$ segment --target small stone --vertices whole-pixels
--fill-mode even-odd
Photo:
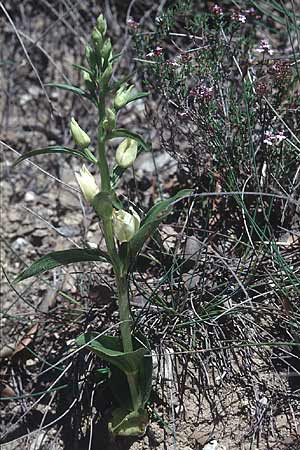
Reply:
[[[216,440],[212,440],[204,446],[202,450],[226,450],[226,447],[221,444]]]
[[[33,202],[35,199],[35,193],[32,191],[28,191],[25,193],[24,200],[26,202]]]
[[[76,236],[80,234],[80,228],[78,227],[63,226],[65,225],[56,228],[56,229],[62,236],[67,237],[72,237]]]
[[[184,254],[186,258],[191,260],[194,261],[198,261],[199,259],[199,255],[203,246],[203,244],[196,237],[192,236],[187,236],[185,245]]]
[[[21,237],[18,237],[12,244],[12,249],[15,251],[19,251],[25,247],[28,246],[29,242],[25,239]]]

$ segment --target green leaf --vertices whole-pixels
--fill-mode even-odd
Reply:
[[[84,91],[84,90],[77,86],[61,83],[48,83],[44,85],[46,86],[55,87],[60,89],[65,90],[79,96],[86,98],[96,104],[96,102],[94,98],[88,93]]]
[[[112,420],[108,426],[110,432],[115,435],[128,437],[131,436],[143,436],[145,432],[149,419],[147,411],[143,409],[137,411],[133,411],[127,410],[123,408],[118,408],[113,411],[112,416]]]
[[[142,248],[147,239],[150,237],[164,218],[170,211],[170,209],[176,201],[188,196],[192,194],[193,190],[189,189],[185,189],[180,191],[174,196],[168,199],[160,201],[150,209],[142,222],[141,227],[131,240],[123,244],[125,248],[123,251],[123,257],[126,263],[131,263]]]
[[[90,262],[103,261],[110,262],[109,256],[104,252],[97,249],[70,249],[68,250],[58,251],[50,253],[44,256],[38,260],[34,262],[31,266],[26,269],[19,274],[14,281],[14,283],[17,283],[31,277],[36,276],[42,273],[52,269],[60,266],[64,266],[72,263],[85,262]]]
[[[121,56],[122,56],[123,52],[120,52],[114,55],[110,58],[110,62],[112,63],[116,60]],[[131,78],[131,75],[130,76]]]
[[[126,103],[127,106],[130,103],[134,101],[148,96],[150,94],[147,92],[137,92],[137,93],[132,95]]]
[[[74,68],[87,73],[92,76],[93,74],[93,72],[89,69],[81,65],[77,64],[72,64],[72,68],[73,66]]]
[[[120,406],[132,409],[131,396],[126,375],[134,374],[136,380],[140,407],[144,407],[149,399],[152,387],[152,359],[149,344],[145,337],[139,334],[139,339],[133,338],[134,351],[126,353],[122,351],[122,344],[120,338],[115,336],[102,336],[98,337],[98,333],[94,332],[89,332],[79,336],[76,340],[77,345],[82,346],[86,345],[88,349],[95,353],[100,358],[110,363],[111,367],[111,371],[110,384],[112,393]]]
[[[128,353],[123,352],[121,342],[119,338],[115,336],[101,336],[96,339],[94,338],[99,334],[95,332],[89,332],[79,336],[76,340],[77,345],[83,345],[88,344],[87,347],[98,356],[111,364],[115,366],[127,375],[129,374],[136,373],[148,349],[143,347]]]
[[[20,156],[13,164],[13,166],[15,166],[24,160],[25,160],[31,157],[46,154],[56,153],[61,154],[67,154],[82,158],[90,162],[94,162],[94,160],[87,154],[81,151],[62,146],[50,146],[42,148],[39,149],[31,150]]]

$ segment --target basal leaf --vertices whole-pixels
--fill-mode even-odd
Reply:
[[[123,372],[127,374],[136,373],[144,357],[148,349],[143,347],[133,351],[125,353],[121,350],[120,338],[113,336],[101,336],[96,339],[93,339],[97,336],[97,332],[89,332],[79,336],[76,340],[77,345],[84,345],[88,343],[87,347],[101,358],[115,366]]]
[[[149,344],[145,337],[140,334],[138,339],[134,337],[133,342],[134,351],[130,352],[123,352],[120,338],[116,336],[100,336],[95,332],[88,332],[79,336],[76,340],[77,345],[81,346],[85,346],[99,357],[104,360],[110,363],[111,367],[111,375],[109,382],[112,393],[117,403],[124,408],[132,409],[131,396],[128,384],[127,375],[133,374],[136,381],[136,386],[138,394],[138,403],[141,408],[145,406],[149,399],[152,387],[152,359]]]
[[[42,273],[57,267],[80,262],[92,262],[103,261],[110,262],[109,256],[105,253],[97,249],[67,249],[69,250],[56,251],[44,256],[35,262],[30,266],[19,274],[14,281],[14,283],[17,283],[31,277],[36,276]]]
[[[67,154],[75,156],[86,160],[90,162],[94,162],[94,160],[87,154],[81,151],[75,149],[71,149],[63,146],[49,146],[43,148],[32,150],[29,151],[20,156],[13,164],[13,166],[14,166],[27,159],[36,156],[46,154],[56,153],[61,154]]]
[[[132,436],[143,436],[149,421],[148,412],[142,408],[137,411],[131,411],[126,409],[123,407],[114,410],[112,416],[112,420],[109,424],[109,431],[113,434],[119,436],[131,437]]]

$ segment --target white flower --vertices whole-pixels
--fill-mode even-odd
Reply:
[[[85,199],[90,203],[92,203],[93,199],[100,191],[93,176],[89,171],[85,165],[83,165],[79,173],[75,173],[75,176],[78,183]]]
[[[128,242],[135,235],[138,230],[140,226],[140,218],[138,214],[132,209],[131,210],[132,214],[131,214],[124,210],[117,210],[119,211],[114,210],[113,215],[113,222],[114,232],[115,236],[119,242]]]
[[[137,152],[138,146],[137,142],[134,139],[126,138],[119,145],[116,152],[116,161],[119,166],[123,168],[127,168],[133,164],[137,156]]]
[[[114,101],[114,107],[118,110],[120,109],[128,103],[134,95],[131,90],[135,87],[133,85],[129,86],[128,88],[126,84],[124,84],[117,90],[116,95]]]
[[[72,136],[75,142],[79,147],[83,149],[88,147],[89,146],[91,141],[89,137],[85,131],[81,129],[76,120],[72,117],[70,124],[70,128]]]

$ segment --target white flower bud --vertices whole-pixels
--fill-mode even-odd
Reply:
[[[116,152],[116,161],[119,166],[123,168],[127,168],[133,164],[137,156],[137,152],[138,146],[137,142],[134,139],[126,138],[119,145]]]
[[[85,131],[80,128],[80,127],[74,118],[72,118],[70,124],[70,128],[72,136],[76,144],[82,149],[87,147],[90,145],[91,141],[89,137]]]
[[[91,204],[95,196],[99,193],[99,189],[93,176],[89,171],[85,165],[83,165],[79,173],[75,173],[75,176],[78,183],[85,199]]]
[[[114,101],[114,107],[118,110],[120,109],[128,103],[132,97],[132,93],[131,92],[134,87],[133,85],[127,88],[127,85],[124,84],[124,85],[120,87],[116,93],[116,95]]]
[[[114,232],[115,236],[119,242],[128,242],[135,235],[138,230],[140,226],[140,218],[138,214],[131,208],[132,214],[129,213],[124,210],[120,210],[118,211],[114,210],[113,215],[113,222]]]

